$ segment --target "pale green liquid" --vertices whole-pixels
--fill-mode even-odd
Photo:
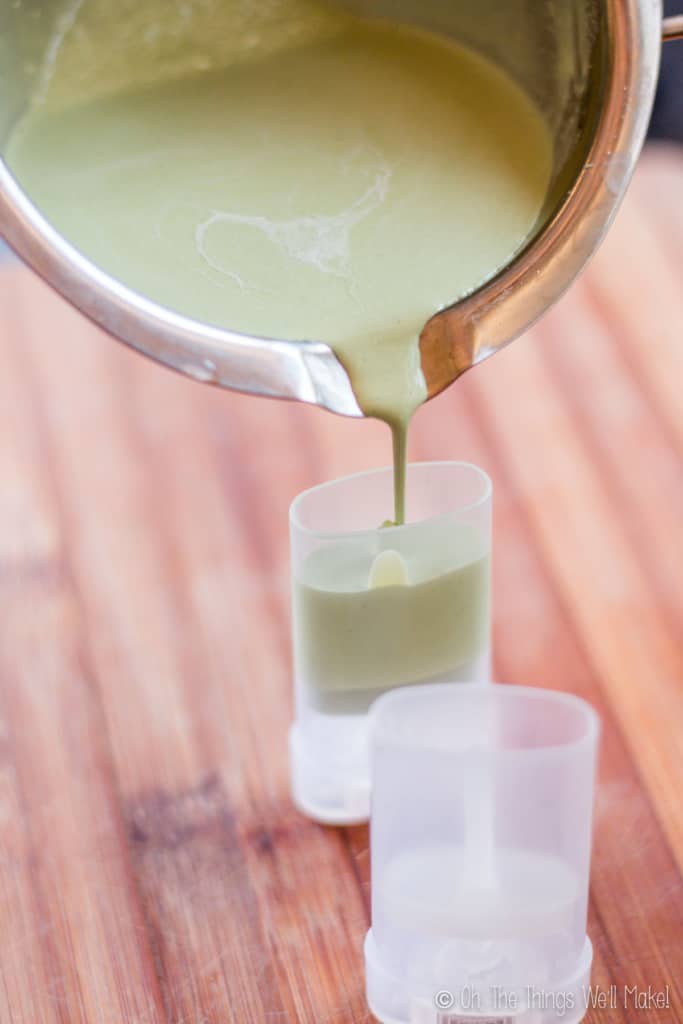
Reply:
[[[79,104],[57,75],[52,87],[62,104],[37,106],[17,129],[7,157],[24,188],[61,233],[101,267],[143,295],[195,319],[258,335],[328,341],[349,371],[361,408],[391,424],[396,438],[396,521],[402,521],[406,429],[411,415],[426,396],[418,349],[419,334],[429,316],[491,278],[525,242],[541,210],[551,174],[551,141],[540,115],[517,86],[497,69],[466,50],[417,31],[325,15],[318,38],[280,48],[270,38],[268,55],[238,61],[225,70]]]
[[[447,524],[431,529],[426,525],[401,542],[401,552],[408,576],[405,583],[374,588],[368,582],[377,549],[377,538],[352,540],[316,549],[300,568],[293,590],[295,664],[298,679],[307,691],[309,704],[323,713],[363,714],[380,693],[400,685],[457,678],[463,669],[487,655],[490,630],[490,557],[482,538],[474,528]]]

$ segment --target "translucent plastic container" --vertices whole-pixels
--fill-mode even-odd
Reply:
[[[597,714],[581,699],[565,694],[516,686],[460,686],[411,687],[382,697],[372,709],[372,926],[365,945],[367,992],[370,1009],[383,1024],[460,1024],[469,1020],[483,1024],[574,1024],[585,1015],[592,951],[586,932],[594,778],[599,726]]]
[[[293,800],[305,814],[323,823],[340,824],[364,821],[369,817],[370,782],[367,713],[375,698],[396,686],[443,681],[489,681],[490,607],[491,483],[484,471],[466,463],[426,463],[407,466],[406,526],[382,526],[393,509],[393,470],[382,469],[337,480],[300,494],[291,506],[292,599],[296,718],[289,738]]]

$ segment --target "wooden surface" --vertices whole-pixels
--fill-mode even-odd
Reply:
[[[291,715],[288,606],[287,508],[296,491],[330,477],[388,462],[389,436],[379,424],[338,419],[325,412],[212,391],[160,369],[104,338],[24,270],[4,268],[0,278],[0,1024],[292,1024],[360,1024],[367,1021],[360,945],[368,925],[368,830],[315,827],[294,812],[287,796],[286,734]],[[412,440],[412,459],[461,457],[482,463],[495,483],[495,636],[497,676],[505,681],[566,689],[592,700],[604,720],[591,893],[590,932],[595,948],[594,983],[619,986],[618,1008],[589,1013],[591,1023],[683,1021],[683,155],[648,155],[612,234],[587,275],[533,333],[481,367],[418,415]],[[669,1010],[624,1009],[624,985],[669,992]]]

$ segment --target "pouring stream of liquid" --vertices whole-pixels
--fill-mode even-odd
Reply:
[[[262,336],[326,341],[347,369],[363,412],[385,420],[392,428],[395,475],[395,522],[404,521],[407,430],[411,416],[427,395],[417,345],[428,317],[489,279],[525,244],[543,204],[551,173],[552,143],[540,114],[524,94],[502,71],[466,49],[418,30],[335,14],[322,33],[305,33],[283,48],[274,47],[219,71],[163,82],[135,92],[119,91],[93,101],[70,94],[69,102],[52,103],[49,79],[38,102],[18,126],[9,146],[8,161],[29,195],[61,233],[95,263],[146,297],[195,319]]]

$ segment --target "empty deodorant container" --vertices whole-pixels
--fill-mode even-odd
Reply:
[[[383,1024],[574,1024],[585,1015],[592,951],[586,932],[594,774],[600,721],[586,702],[567,694],[520,687],[451,685],[407,688],[381,697],[371,712],[373,792],[371,828],[372,926],[365,943],[367,994],[371,1010]]]
[[[466,463],[430,463],[408,465],[406,495],[406,526],[382,525],[393,512],[393,470],[383,469],[338,480],[302,493],[291,506],[292,600],[296,716],[289,743],[294,802],[309,816],[324,823],[341,824],[366,820],[369,814],[370,777],[367,713],[373,701],[388,690],[410,684],[450,681],[488,682],[490,634],[491,483],[484,471]]]

